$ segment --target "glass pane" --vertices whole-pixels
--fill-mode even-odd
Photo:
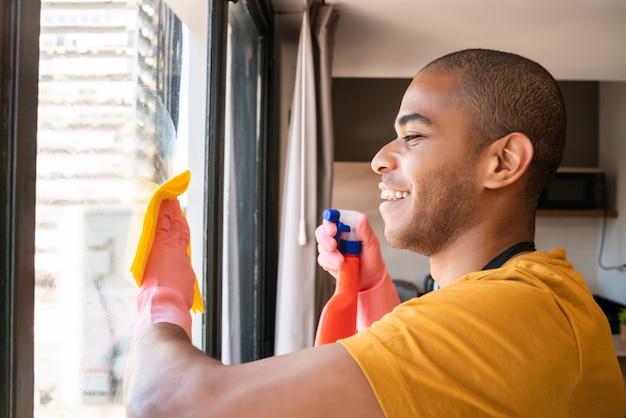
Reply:
[[[260,61],[261,51],[259,35],[244,2],[229,3],[229,15],[226,81],[225,179],[224,210],[224,259],[223,312],[222,360],[227,363],[238,363],[254,359],[258,350],[258,339],[259,261],[258,249],[259,236],[260,178],[259,162],[260,156]]]
[[[186,111],[180,100],[186,85],[185,74],[183,25],[161,0],[123,0],[100,2],[77,0],[70,2],[43,0],[41,14],[36,223],[35,379],[34,408],[36,417],[124,417],[121,395],[123,369],[133,332],[137,288],[129,272],[141,228],[145,206],[156,186],[187,166],[187,143],[176,139],[186,122]]]

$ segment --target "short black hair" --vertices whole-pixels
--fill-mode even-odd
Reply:
[[[562,161],[565,144],[566,130],[566,114],[562,94],[554,77],[543,67],[534,61],[513,53],[484,49],[468,49],[446,55],[430,63],[420,71],[452,71],[461,78],[457,89],[454,93],[461,107],[471,119],[473,136],[480,141],[479,146],[496,140],[513,132],[519,132],[527,135],[534,147],[534,156],[528,171],[529,175],[526,197],[530,209],[534,210],[540,195]]]

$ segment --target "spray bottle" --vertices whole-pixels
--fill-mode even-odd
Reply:
[[[315,342],[316,346],[335,342],[339,339],[345,338],[356,334],[357,307],[360,267],[361,242],[356,235],[355,224],[359,212],[347,210],[326,209],[323,213],[323,219],[337,224],[337,233],[335,237],[338,243],[339,251],[344,255],[345,261],[338,274],[335,291],[324,308],[321,314]]]

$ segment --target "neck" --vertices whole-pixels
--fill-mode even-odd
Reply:
[[[466,274],[481,270],[502,253],[520,242],[532,242],[534,238],[532,232],[526,231],[514,231],[510,230],[505,234],[485,234],[480,231],[470,231],[457,239],[441,251],[429,257],[431,275],[441,288],[453,283]],[[515,253],[512,257],[531,251],[527,251]],[[499,229],[502,231],[507,229]]]

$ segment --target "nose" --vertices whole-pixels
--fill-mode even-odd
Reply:
[[[372,170],[378,174],[382,174],[396,167],[395,159],[393,155],[392,149],[395,142],[394,140],[388,143],[379,150],[373,158],[371,162],[371,166]]]

